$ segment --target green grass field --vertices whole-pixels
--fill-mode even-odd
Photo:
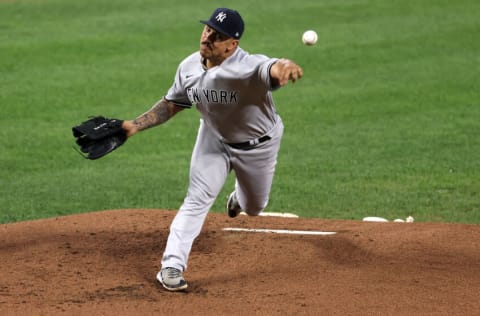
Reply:
[[[286,127],[268,211],[294,212],[301,216],[337,219],[360,219],[366,216],[382,216],[390,219],[414,216],[417,221],[480,223],[480,32],[480,2],[473,0],[361,0],[257,1],[248,0],[229,4],[243,14],[247,29],[240,45],[249,52],[291,58],[304,67],[304,79],[275,92],[274,97]],[[188,167],[199,119],[197,110],[184,111],[167,124],[135,136],[122,148],[101,160],[91,161],[82,159],[75,150],[70,128],[93,114],[130,119],[144,112],[170,88],[178,62],[197,49],[202,27],[198,20],[207,18],[221,2],[128,0],[104,1],[0,0],[0,219],[2,223],[109,209],[140,208],[178,209],[188,186]],[[316,46],[308,47],[301,44],[301,34],[308,29],[316,30],[320,38]],[[232,175],[211,211],[221,212],[234,180]]]

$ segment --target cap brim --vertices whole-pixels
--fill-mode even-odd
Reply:
[[[224,35],[229,37],[233,37],[231,35],[227,33],[223,30],[219,28],[215,25],[209,21],[201,20],[200,19],[200,23],[207,25],[216,31],[223,34]]]

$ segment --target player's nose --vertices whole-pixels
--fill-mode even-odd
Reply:
[[[201,39],[203,40],[201,41],[207,41],[209,38],[211,34],[211,32],[209,32],[206,30],[205,29],[202,33]]]

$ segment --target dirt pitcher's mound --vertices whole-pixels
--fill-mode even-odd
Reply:
[[[0,225],[0,315],[286,315],[480,315],[480,225],[410,223],[379,223],[267,217],[250,218],[244,215],[233,220],[222,214],[210,213],[200,236],[193,246],[186,278],[190,286],[186,293],[170,293],[159,287],[155,280],[174,211],[148,210],[125,210],[92,213],[28,222]],[[223,228],[245,228],[337,232],[333,235],[314,235],[227,231]]]

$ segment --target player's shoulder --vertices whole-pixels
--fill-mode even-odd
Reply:
[[[260,74],[268,70],[270,66],[276,59],[267,56],[262,54],[251,54],[244,50],[239,47],[235,53],[232,57],[228,59],[225,66],[236,70],[237,74],[238,73],[244,74],[244,76],[250,76],[256,74]]]
[[[241,48],[238,48],[236,53],[234,56],[236,57],[235,60],[240,63],[256,65],[254,64],[260,64],[268,61],[272,59],[271,58],[263,54],[251,54]]]
[[[199,51],[196,51],[183,59],[180,63],[180,66],[183,66],[191,64],[198,64],[201,58]]]

